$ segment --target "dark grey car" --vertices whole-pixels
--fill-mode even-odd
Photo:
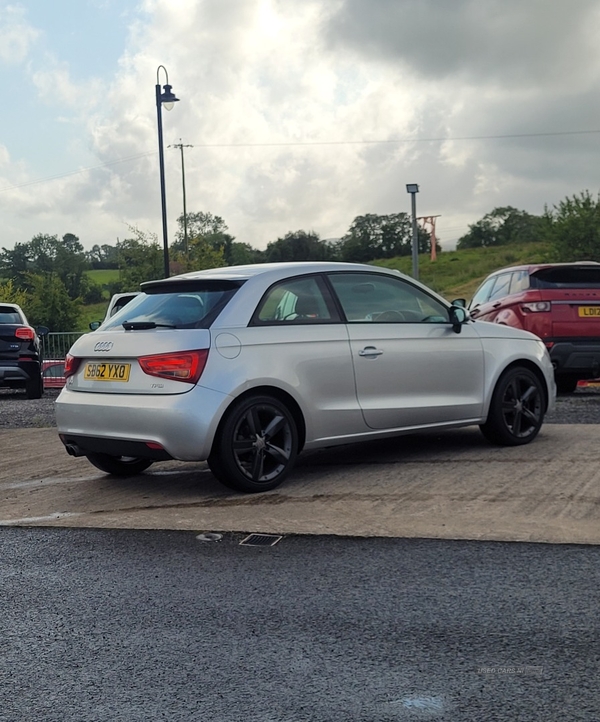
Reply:
[[[17,388],[24,388],[28,399],[40,398],[43,393],[41,337],[48,333],[48,329],[40,326],[37,330],[30,326],[25,315],[20,306],[10,303],[0,303],[0,387]]]

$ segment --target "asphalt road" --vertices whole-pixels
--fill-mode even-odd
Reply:
[[[600,690],[598,686],[600,548],[590,547],[388,539],[350,539],[330,537],[284,537],[275,547],[240,547],[241,535],[227,535],[219,542],[201,542],[188,532],[4,528],[0,530],[2,663],[0,674],[0,721],[5,722],[145,722],[149,720],[234,722],[385,722],[398,720],[591,722],[600,718]]]
[[[574,425],[583,408],[578,405],[571,421],[548,425],[537,442],[523,450],[493,449],[472,428],[438,437],[407,438],[405,445],[378,443],[346,451],[342,459],[327,451],[307,457],[285,489],[257,497],[231,497],[215,482],[197,481],[198,470],[166,469],[124,483],[98,474],[82,460],[54,453],[57,443],[53,428],[1,429],[0,481],[4,517],[73,508],[66,521],[51,515],[40,523],[73,526],[146,524],[151,517],[176,527],[184,521],[197,531],[54,528],[36,528],[36,519],[0,527],[0,630],[3,648],[0,669],[0,722],[189,722],[391,722],[396,720],[594,722],[600,718],[600,693],[597,682],[600,649],[600,608],[596,600],[600,574],[600,546],[452,540],[467,534],[491,534],[493,538],[542,538],[551,532],[563,540],[593,535],[600,506],[594,424]],[[197,541],[198,522],[234,518],[232,514],[266,532],[300,524],[311,536],[287,534],[273,547],[239,546],[244,535],[231,531],[215,542]],[[358,537],[313,535],[333,523],[359,531]],[[422,537],[433,531],[450,539],[400,538],[408,530]],[[361,537],[381,524],[379,539]]]

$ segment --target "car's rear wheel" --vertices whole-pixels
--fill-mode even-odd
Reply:
[[[281,484],[293,468],[298,451],[298,433],[296,423],[292,414],[283,402],[274,397],[266,395],[252,395],[234,404],[227,414],[219,431],[208,462],[213,473],[224,485],[237,491],[254,493],[273,489]]]
[[[578,383],[578,378],[572,376],[563,375],[555,377],[557,388],[557,393],[572,393],[576,390]]]
[[[29,399],[39,399],[42,397],[44,389],[43,386],[43,380],[41,376],[30,380],[26,382],[25,388],[26,398]]]
[[[485,437],[494,444],[513,446],[527,444],[536,437],[542,425],[545,411],[545,393],[542,383],[534,372],[522,367],[515,367],[507,371],[499,380],[494,391],[487,420],[480,428]]]
[[[153,463],[153,459],[148,459],[136,457],[118,456],[112,456],[107,454],[90,452],[86,455],[89,461],[97,468],[107,473],[117,476],[123,477],[136,475],[142,472],[146,469]]]

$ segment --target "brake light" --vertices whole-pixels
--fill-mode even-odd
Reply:
[[[23,326],[16,329],[15,332],[15,337],[20,339],[27,340],[33,340],[35,337],[35,333],[32,327]]]
[[[205,367],[208,355],[208,349],[200,349],[191,351],[162,354],[140,357],[138,361],[144,373],[153,376],[195,384],[199,379]]]
[[[64,365],[64,377],[67,378],[74,375],[77,371],[81,362],[81,358],[77,357],[67,354]]]
[[[547,312],[551,311],[551,302],[533,302],[531,303],[525,303],[521,305],[522,310],[526,312]]]

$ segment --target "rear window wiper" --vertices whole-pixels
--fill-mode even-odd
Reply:
[[[177,325],[142,321],[136,322],[132,322],[126,321],[122,323],[123,328],[127,330],[144,330],[158,328],[177,328]]]

